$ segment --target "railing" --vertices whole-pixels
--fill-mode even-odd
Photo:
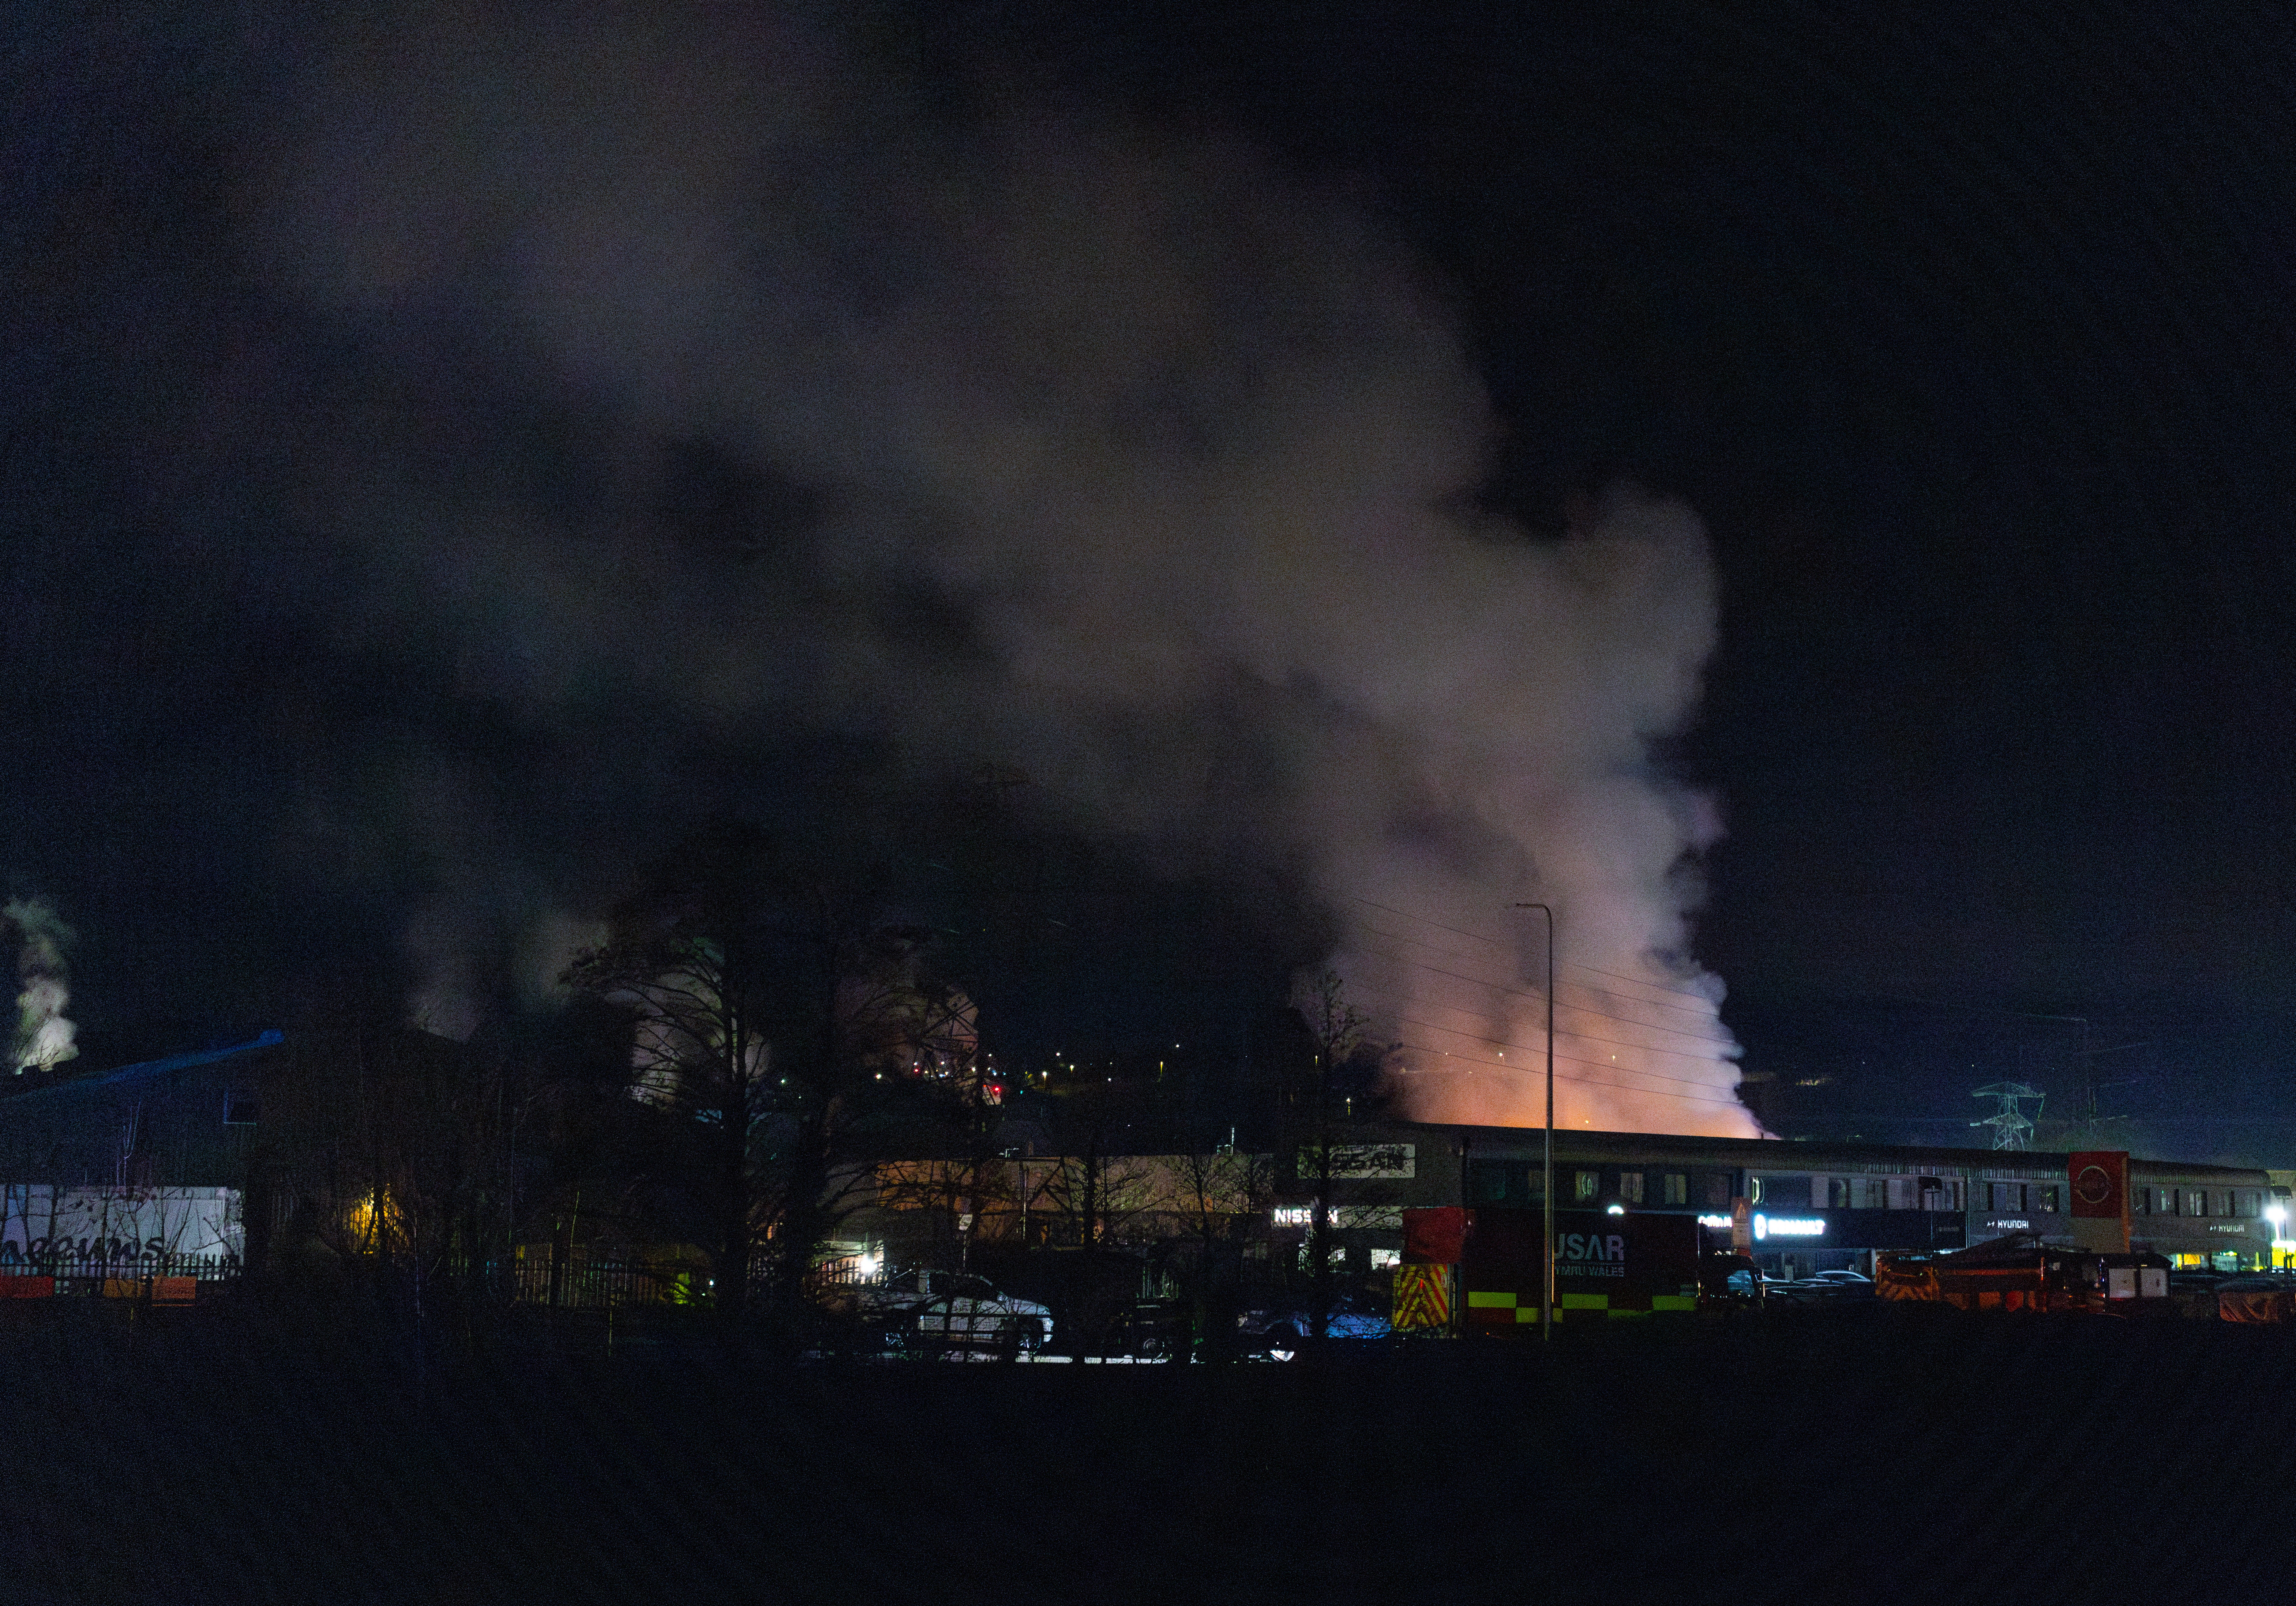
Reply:
[[[238,1256],[227,1254],[206,1255],[72,1256],[42,1253],[29,1257],[13,1256],[0,1260],[0,1300],[89,1296],[154,1299],[160,1303],[189,1303],[195,1284],[215,1285],[237,1281],[243,1268]]]
[[[636,1263],[594,1261],[578,1256],[562,1259],[554,1270],[547,1255],[521,1258],[510,1264],[507,1292],[512,1303],[581,1309],[610,1309],[634,1306],[692,1306],[707,1303],[710,1283],[708,1269],[690,1262]]]

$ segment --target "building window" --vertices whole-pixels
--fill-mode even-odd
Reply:
[[[1666,1174],[1663,1178],[1663,1203],[1669,1206],[1687,1205],[1689,1196],[1687,1174]]]
[[[1509,1193],[1507,1167],[1502,1164],[1491,1162],[1474,1162],[1472,1165],[1474,1198],[1478,1203],[1494,1205],[1505,1203]]]
[[[1732,1178],[1726,1174],[1711,1174],[1707,1177],[1706,1190],[1706,1205],[1712,1209],[1727,1209],[1732,1203]]]
[[[1580,1202],[1593,1201],[1599,1196],[1600,1173],[1590,1171],[1579,1171],[1574,1174],[1574,1198]]]
[[[1621,1202],[1638,1205],[1644,1201],[1644,1173],[1638,1172],[1622,1172],[1620,1175],[1620,1198]]]
[[[2188,1190],[2186,1193],[2185,1214],[2196,1217],[2206,1217],[2209,1214],[2209,1201],[2207,1190]]]
[[[255,1124],[258,1123],[259,1107],[256,1095],[250,1092],[233,1092],[226,1095],[223,1120],[227,1124]]]
[[[1765,1196],[1764,1178],[1755,1177],[1750,1180],[1750,1202],[1756,1204],[1763,1203]]]
[[[2061,1190],[2056,1184],[2041,1185],[2038,1190],[2039,1197],[2037,1208],[2043,1212],[2054,1214],[2061,1211]]]

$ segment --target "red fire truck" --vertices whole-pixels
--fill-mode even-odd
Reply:
[[[2130,1314],[2170,1313],[2168,1260],[2159,1254],[2107,1253],[2046,1243],[2032,1234],[2017,1232],[1956,1252],[1885,1253],[1876,1257],[1876,1293],[1883,1299],[1947,1304],[1962,1309]]]

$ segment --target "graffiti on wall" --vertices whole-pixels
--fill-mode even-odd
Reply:
[[[240,1190],[224,1188],[57,1187],[45,1184],[0,1184],[0,1265],[37,1264],[48,1259],[156,1260],[174,1256],[217,1256],[236,1260],[244,1250]]]

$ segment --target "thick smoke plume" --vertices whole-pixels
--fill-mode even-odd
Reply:
[[[659,26],[492,21],[469,9],[412,14],[341,53],[310,97],[314,134],[263,161],[254,185],[275,261],[391,376],[312,463],[313,518],[353,553],[344,636],[446,635],[464,679],[537,723],[564,718],[607,684],[660,710],[663,741],[796,720],[890,737],[922,775],[988,759],[1021,767],[1068,819],[1178,867],[1257,861],[1301,869],[1344,932],[1341,965],[1421,1113],[1521,1123],[1539,1117],[1528,1070],[1544,1007],[1525,980],[1544,960],[1505,911],[1539,899],[1558,913],[1562,1119],[1597,1126],[1748,1132],[1716,983],[1688,958],[1685,861],[1711,834],[1707,808],[1654,771],[1648,747],[1689,717],[1715,622],[1702,529],[1680,505],[1617,489],[1558,544],[1469,511],[1492,427],[1474,372],[1411,261],[1349,207],[1238,144],[1025,108],[930,115],[816,32],[787,22],[659,12]],[[584,465],[547,495],[495,468],[437,415],[486,408],[548,429]],[[405,777],[448,863],[488,856],[490,834],[415,763]],[[446,894],[412,937],[451,992],[455,930],[480,917]]]
[[[45,898],[12,898],[0,908],[0,916],[16,939],[20,991],[17,1000],[18,1017],[13,1044],[13,1069],[20,1074],[26,1070],[46,1070],[77,1056],[75,1024],[62,1014],[69,1001],[69,970],[64,953],[74,936]]]

